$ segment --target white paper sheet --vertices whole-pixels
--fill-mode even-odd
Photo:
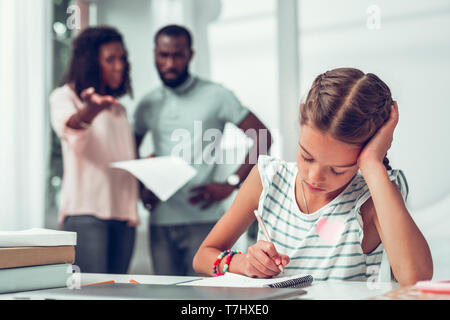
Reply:
[[[252,278],[237,274],[228,272],[221,276],[215,277],[206,277],[202,279],[188,282],[184,282],[177,285],[194,286],[204,286],[227,287],[268,287],[271,285],[276,284],[287,283],[285,284],[294,283],[299,283],[304,280],[306,284],[312,282],[312,277],[309,275],[303,274],[288,276],[279,276],[267,279],[259,278]],[[279,286],[282,287],[290,287],[287,285],[285,286]]]
[[[131,173],[138,179],[162,201],[166,201],[168,199],[177,191],[196,175],[197,171],[182,159],[175,157],[167,156],[165,157],[158,157],[143,159],[117,162],[111,163],[111,167],[127,170]]]

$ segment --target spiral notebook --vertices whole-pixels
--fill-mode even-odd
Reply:
[[[276,277],[268,279],[256,278],[252,278],[241,275],[228,272],[225,275],[217,277],[210,277],[178,284],[180,285],[193,286],[205,286],[228,287],[260,287],[283,288],[298,288],[307,286],[312,283],[313,279],[311,275],[302,274],[282,277]]]

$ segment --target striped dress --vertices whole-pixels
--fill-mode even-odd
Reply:
[[[361,247],[363,236],[363,223],[360,207],[370,196],[369,189],[361,174],[356,174],[343,192],[322,208],[311,214],[306,214],[300,211],[295,198],[295,182],[297,174],[297,164],[283,161],[269,156],[260,156],[258,160],[258,168],[263,186],[263,190],[260,197],[258,210],[266,226],[277,251],[290,257],[290,263],[286,266],[284,275],[303,274],[311,274],[315,281],[328,280],[352,280],[365,281],[372,277],[378,276],[382,256],[384,249],[382,243],[369,254],[364,254]],[[408,185],[401,170],[391,170],[387,172],[391,180],[396,182],[405,201],[408,193]],[[258,230],[258,239],[265,240],[263,232]]]

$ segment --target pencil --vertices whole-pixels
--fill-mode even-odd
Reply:
[[[263,231],[265,237],[267,241],[272,242],[268,232],[265,225],[262,220],[257,210],[254,210],[254,213],[259,224],[259,225]],[[283,266],[281,264],[277,266],[282,273],[284,270]]]
[[[100,282],[96,283],[92,283],[83,285],[84,286],[90,286],[99,285],[106,284],[115,283],[114,279],[109,281]]]

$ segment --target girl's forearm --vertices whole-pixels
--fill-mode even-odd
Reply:
[[[376,213],[376,217],[375,221],[381,239],[386,251],[395,276],[400,283],[407,284],[411,284],[417,281],[431,278],[433,268],[431,254],[427,242],[411,217],[405,205],[402,197],[398,189],[390,180],[382,162],[372,162],[360,167],[361,172],[364,177],[369,188]]]
[[[214,262],[214,257],[217,257],[220,252],[220,251],[214,248],[208,247],[200,247],[193,259],[193,267],[196,272],[200,274],[205,275],[211,276],[213,275],[212,271],[212,267]]]

